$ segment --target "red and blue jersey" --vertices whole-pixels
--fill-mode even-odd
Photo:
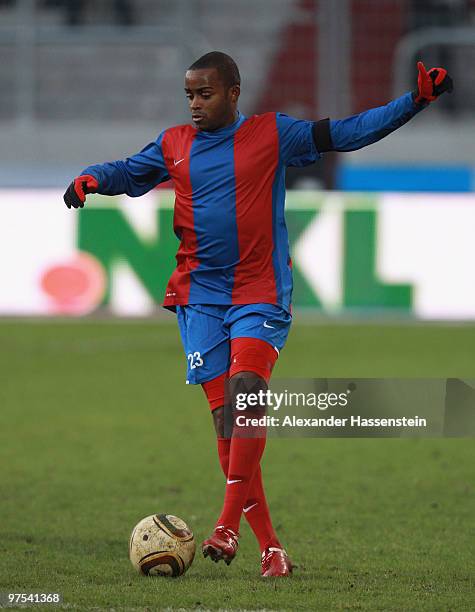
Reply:
[[[280,113],[268,113],[247,118],[240,114],[234,124],[215,131],[199,131],[191,125],[183,125],[164,130],[156,141],[126,161],[89,167],[86,172],[98,178],[100,194],[128,193],[134,196],[141,195],[160,182],[173,178],[175,192],[174,231],[181,242],[176,257],[177,264],[166,289],[164,307],[189,304],[217,304],[222,305],[268,303],[290,309],[292,286],[291,263],[284,213],[285,197],[285,167],[302,166],[315,162],[319,157],[312,135],[313,122],[294,119]]]
[[[305,166],[314,162],[327,150],[351,151],[375,142],[404,124],[422,108],[414,103],[413,96],[410,92],[384,106],[344,119],[316,123],[292,118],[280,113],[268,113],[247,118],[240,114],[234,124],[215,131],[200,131],[188,124],[169,128],[139,153],[127,159],[88,167],[82,173],[94,175],[99,184],[98,192],[107,195],[127,194],[134,197],[144,194],[161,182],[173,179],[175,190],[174,230],[181,243],[176,256],[177,264],[166,289],[164,306],[174,309],[176,305],[199,304],[224,305],[266,303],[277,305],[289,311],[292,291],[291,263],[284,212],[285,196],[285,168],[289,166]],[[319,142],[317,125],[322,123],[326,134],[318,151],[315,141]]]

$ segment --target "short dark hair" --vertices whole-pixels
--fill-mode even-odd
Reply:
[[[194,62],[189,68],[189,70],[197,70],[202,69],[215,68],[217,71],[221,80],[227,88],[231,87],[235,85],[240,85],[241,81],[239,70],[234,60],[228,55],[222,52],[213,51],[204,55]]]

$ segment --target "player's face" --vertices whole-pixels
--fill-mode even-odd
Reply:
[[[212,131],[232,124],[236,119],[237,102],[239,95],[239,86],[227,88],[220,79],[216,68],[210,69],[190,70],[185,73],[185,92],[188,99],[193,123],[198,130]]]

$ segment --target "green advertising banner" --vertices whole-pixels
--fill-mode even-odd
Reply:
[[[424,319],[470,320],[475,318],[475,284],[472,267],[475,251],[472,229],[475,225],[475,197],[471,194],[355,194],[332,192],[295,191],[287,193],[286,216],[294,278],[293,307],[336,316],[351,314],[406,315]],[[157,310],[162,301],[168,280],[175,266],[175,256],[179,243],[173,231],[174,193],[158,189],[140,198],[90,196],[86,207],[79,211],[66,210],[58,190],[4,190],[1,199],[0,250],[4,264],[1,271],[3,286],[7,288],[0,296],[0,314],[86,314],[101,308],[113,314],[143,317]],[[19,232],[9,231],[9,227],[22,228],[22,240],[18,240]]]

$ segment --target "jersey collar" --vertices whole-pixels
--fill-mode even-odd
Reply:
[[[239,128],[246,119],[246,117],[238,110],[238,117],[236,121],[232,124],[228,126],[212,131],[208,131],[204,130],[202,131],[198,131],[198,136],[203,136],[208,138],[219,137],[225,136],[233,133]]]

